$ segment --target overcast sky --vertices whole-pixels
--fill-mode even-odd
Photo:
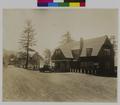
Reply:
[[[45,9],[41,10],[23,9],[9,9],[3,11],[3,39],[4,49],[10,50],[17,51],[20,49],[19,43],[18,43],[25,25],[25,21],[27,20],[31,20],[36,33],[37,46],[34,48],[42,54],[45,48],[53,49],[58,46],[63,34],[65,34],[68,30],[74,40],[79,40],[81,36],[82,37],[86,38],[95,37],[106,35],[117,35],[118,33],[118,11],[115,9],[68,9],[50,9],[52,10]]]

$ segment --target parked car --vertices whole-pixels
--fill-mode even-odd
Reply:
[[[53,70],[49,65],[44,65],[42,69],[41,67],[39,71],[42,72],[54,72],[54,68]]]

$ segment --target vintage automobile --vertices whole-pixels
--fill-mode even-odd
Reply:
[[[41,72],[54,72],[54,69],[48,65],[44,65],[42,69],[41,67],[39,70]]]

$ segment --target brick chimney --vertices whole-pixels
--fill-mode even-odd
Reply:
[[[83,48],[84,40],[81,36],[80,41],[80,45],[79,56],[80,56]]]

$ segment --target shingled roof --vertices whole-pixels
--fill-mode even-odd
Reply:
[[[84,40],[83,43],[82,51],[80,55],[81,57],[86,56],[86,48],[92,48],[93,49],[92,52],[91,56],[97,56],[99,52],[107,37],[106,34],[105,36],[97,37],[98,38],[86,39]],[[72,51],[75,50],[79,50],[80,48],[80,41],[73,41],[69,43],[64,45],[59,46],[57,49],[61,49],[62,52],[66,58],[73,58]]]
[[[103,36],[101,37],[94,38],[92,39],[88,39],[84,40],[83,44],[83,48],[80,56],[86,56],[86,49],[88,48],[92,48],[93,49],[92,52],[91,56],[97,56],[99,52],[107,37],[108,36]]]
[[[66,58],[73,58],[72,54],[71,50],[72,52],[72,49],[75,45],[76,41],[71,41],[73,42],[70,42],[67,44],[59,46],[58,49],[61,49],[62,52]]]

